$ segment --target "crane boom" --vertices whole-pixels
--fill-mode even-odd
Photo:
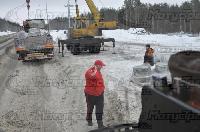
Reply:
[[[93,1],[94,0],[85,0],[93,16],[96,23],[98,23],[101,18],[100,14]]]
[[[80,18],[78,5],[77,2],[77,0],[75,0],[76,6],[75,4],[76,10],[76,18],[80,19],[78,18]]]
[[[115,21],[103,21],[103,19],[101,17],[100,13],[94,3],[93,0],[85,0],[86,3],[90,10],[90,11],[92,14],[94,21],[93,20],[91,25],[89,22],[90,22],[86,17],[80,16],[79,8],[78,7],[77,0],[75,0],[76,6],[76,10],[75,25],[70,34],[71,38],[78,38],[92,36],[92,37],[97,36],[101,36],[102,34],[102,30],[105,30],[116,29],[117,25],[117,22]]]

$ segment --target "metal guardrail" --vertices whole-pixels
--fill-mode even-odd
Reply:
[[[17,34],[15,33],[12,34],[0,36],[0,44],[5,42],[12,38]]]

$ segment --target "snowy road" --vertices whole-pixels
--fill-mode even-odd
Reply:
[[[71,55],[67,50],[65,53],[65,57],[61,57],[61,54],[58,54],[58,48],[55,49],[55,57],[52,61],[31,62],[23,63],[16,60],[16,57],[14,47],[7,47],[4,54],[0,58],[0,72],[1,70],[0,79],[0,131],[13,132],[13,131],[20,132],[85,132],[97,128],[97,126],[94,115],[94,127],[88,127],[85,120],[86,106],[85,99],[83,91],[84,87],[84,72],[93,64],[96,59],[100,59],[105,62],[106,66],[102,71],[106,85],[105,98],[104,119],[105,125],[109,125],[132,122],[137,122],[141,111],[141,100],[140,96],[141,88],[129,82],[132,72],[132,67],[143,63],[142,57],[144,50],[144,46],[139,46],[124,44],[117,42],[115,50],[116,54],[112,54],[112,48],[106,47],[106,51],[103,51],[99,54],[90,54],[86,53],[76,56]]]

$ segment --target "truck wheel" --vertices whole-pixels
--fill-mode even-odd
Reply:
[[[89,47],[89,53],[95,53],[95,48],[96,47],[93,46]]]
[[[80,49],[79,46],[72,46],[71,53],[74,55],[78,55],[80,53]]]
[[[100,53],[100,47],[95,47],[95,53]]]
[[[68,44],[67,46],[67,50],[69,51],[70,50],[70,46]]]
[[[26,58],[26,53],[23,53],[19,52],[19,54],[17,55],[19,55],[18,59],[24,60],[25,56]]]
[[[89,50],[90,53],[99,53],[100,51],[100,47],[98,47],[92,46],[94,47],[90,47]]]

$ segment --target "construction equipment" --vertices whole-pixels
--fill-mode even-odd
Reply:
[[[54,50],[53,39],[51,35],[45,30],[44,31],[45,26],[45,22],[44,19],[29,19],[23,22],[24,32],[22,29],[21,31],[17,33],[17,37],[14,38],[16,52],[18,55],[18,60],[28,61],[29,60],[35,60],[48,59],[52,59],[54,55],[53,50]]]
[[[115,39],[113,38],[101,38],[96,36],[102,36],[102,30],[107,30],[116,29],[117,27],[117,22],[115,21],[105,21],[101,18],[100,14],[92,0],[85,0],[92,14],[93,18],[93,21],[90,25],[91,20],[86,19],[85,17],[81,17],[79,14],[79,9],[77,3],[77,1],[75,0],[76,4],[76,17],[74,18],[75,22],[74,27],[69,29],[68,34],[68,39],[66,40],[60,40],[58,41],[59,51],[60,53],[60,46],[62,49],[62,56],[64,56],[63,52],[64,48],[64,44],[66,44],[67,49],[71,51],[72,54],[76,55],[82,52],[83,51],[88,51],[88,49],[90,53],[99,53],[100,51],[101,46],[104,46],[104,42],[113,42],[113,49],[115,46]]]

